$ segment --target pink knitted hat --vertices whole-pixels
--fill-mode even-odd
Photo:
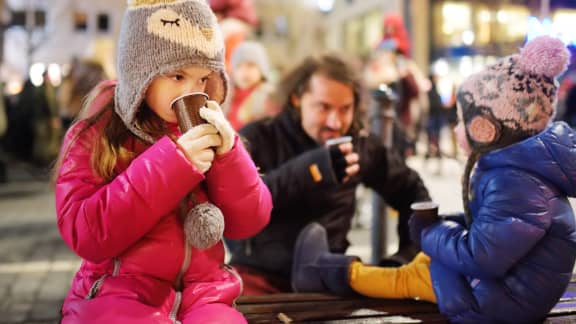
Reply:
[[[555,78],[565,71],[569,60],[570,53],[560,39],[547,36],[540,36],[527,43],[520,53],[503,58],[494,64],[471,76],[462,83],[458,92],[457,99],[462,111],[463,118],[469,143],[472,149],[478,152],[485,152],[512,144],[542,131],[553,117],[555,113],[558,85]]]
[[[482,154],[523,140],[544,130],[555,113],[558,84],[555,78],[566,70],[570,54],[561,40],[547,36],[540,36],[527,43],[520,53],[506,57],[471,76],[462,83],[457,94],[457,101],[461,110],[467,138],[472,150],[467,162],[462,179],[462,195],[467,223],[469,227],[472,221],[469,203],[469,185],[471,170]]]

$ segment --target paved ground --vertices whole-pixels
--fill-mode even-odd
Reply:
[[[79,264],[78,258],[69,251],[60,238],[55,224],[54,201],[53,194],[46,181],[38,181],[38,171],[32,171],[24,165],[15,165],[10,170],[8,184],[0,184],[0,324],[27,323],[57,323],[59,309],[65,295],[69,288],[71,279]],[[459,181],[463,166],[463,161],[446,159],[439,169],[436,161],[425,162],[422,158],[417,157],[409,160],[409,164],[420,172],[434,199],[439,202],[441,212],[461,210],[460,186]],[[365,203],[359,205],[358,227],[349,235],[353,245],[349,252],[361,256],[364,261],[370,261],[370,232],[368,228],[370,213],[368,203],[370,199],[369,192],[365,190],[361,195]],[[395,215],[389,215],[390,222],[388,239],[389,251],[394,252],[397,240],[394,231]]]
[[[56,323],[61,302],[69,287],[70,279],[79,263],[77,259],[61,241],[55,223],[53,195],[46,181],[38,181],[31,173],[21,166],[16,166],[9,175],[11,181],[6,184],[0,184],[0,323]]]

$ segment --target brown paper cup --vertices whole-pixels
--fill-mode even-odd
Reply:
[[[424,202],[419,202],[411,204],[411,208],[416,216],[423,218],[429,218],[433,220],[439,219],[438,218],[438,209],[439,205],[436,203],[431,201],[428,201]]]
[[[175,111],[180,129],[183,133],[187,131],[193,127],[206,122],[199,114],[199,108],[206,106],[207,99],[209,98],[207,94],[202,92],[193,92],[181,96],[173,100],[170,107]]]

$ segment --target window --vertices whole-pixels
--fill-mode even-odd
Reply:
[[[11,14],[11,20],[9,26],[15,26],[26,27],[26,21],[28,16],[27,12],[23,10],[13,11]],[[35,10],[33,14],[34,23],[34,27],[38,28],[40,27],[44,27],[46,23],[46,15],[45,11],[41,10]]]
[[[108,32],[109,30],[109,15],[107,14],[102,13],[97,15],[97,27],[99,32]]]
[[[73,13],[74,25],[74,30],[77,31],[86,31],[88,26],[88,17],[86,13],[77,11]]]
[[[11,15],[11,20],[10,25],[13,26],[18,26],[25,27],[26,25],[26,12],[24,11],[13,11]]]
[[[45,11],[40,10],[36,10],[34,13],[35,23],[35,27],[44,27],[46,24],[46,15]]]

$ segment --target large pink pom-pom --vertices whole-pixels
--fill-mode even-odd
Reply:
[[[539,36],[529,42],[520,50],[519,65],[522,70],[536,74],[543,75],[553,78],[565,71],[569,62],[570,54],[568,50],[562,41],[556,38],[548,36]]]

